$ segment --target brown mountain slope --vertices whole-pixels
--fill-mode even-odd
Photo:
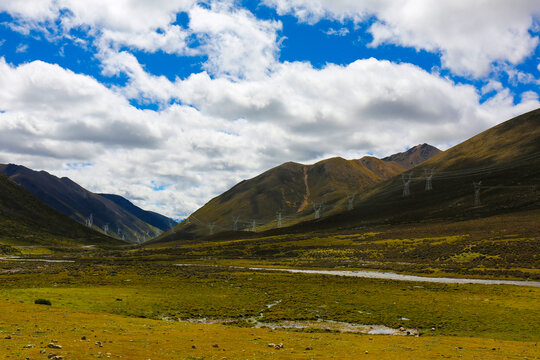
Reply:
[[[86,244],[107,245],[121,245],[125,242],[108,237],[84,226],[63,214],[51,208],[0,172],[0,244],[13,245],[37,245],[52,246]]]
[[[355,226],[372,223],[391,223],[424,221],[430,219],[445,219],[456,220],[495,215],[510,212],[540,209],[540,192],[538,188],[540,181],[540,108],[502,123],[475,136],[437,155],[403,174],[378,184],[360,196],[354,210],[329,219],[318,221],[323,226]],[[426,190],[431,169],[434,169],[431,181],[432,190]],[[403,195],[409,176],[411,177],[408,196]],[[318,226],[312,223],[311,228]]]
[[[428,144],[425,143],[414,146],[405,152],[398,153],[381,159],[385,161],[390,161],[395,163],[401,167],[405,169],[409,169],[427,160],[440,153],[442,151]]]
[[[437,224],[451,223],[455,229],[459,228],[459,223],[477,219],[501,219],[524,218],[528,229],[533,228],[540,209],[540,108],[502,123],[477,135],[466,141],[401,174],[379,183],[359,195],[352,211],[344,211],[315,220],[311,218],[288,227],[273,229],[255,234],[251,232],[215,234],[207,241],[232,240],[290,234],[294,237],[311,237],[315,234],[339,234],[376,229],[381,226],[413,226],[425,224],[428,229],[431,225],[433,235],[442,234]],[[490,236],[498,237],[502,234],[521,234],[520,225],[511,219],[512,223],[496,225]],[[431,180],[432,190],[426,190],[430,169],[434,169]],[[409,194],[404,196],[405,185],[410,175]],[[268,250],[268,254],[275,254],[277,250],[286,251],[278,247]],[[478,184],[476,190],[472,183]]]
[[[305,165],[289,162],[274,168],[252,179],[243,181],[221,195],[211,200],[173,230],[159,237],[157,241],[170,241],[183,237],[210,235],[215,232],[235,230],[258,230],[276,227],[280,222],[282,227],[315,217],[318,211],[319,215],[339,212],[348,207],[348,196],[357,195],[366,191],[379,182],[399,174],[404,170],[396,164],[371,157],[366,157],[356,160],[347,160],[337,157],[324,160],[312,165]]]

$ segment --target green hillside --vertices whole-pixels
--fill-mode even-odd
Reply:
[[[278,221],[284,227],[314,218],[317,211],[320,217],[346,210],[351,199],[366,191],[381,181],[388,179],[404,171],[397,164],[372,157],[366,157],[356,160],[347,160],[337,157],[324,160],[312,165],[289,162],[269,170],[253,179],[243,181],[221,195],[211,200],[174,229],[161,236],[156,241],[170,241],[182,238],[190,238],[210,235],[215,232],[249,230],[264,230],[278,227]]]
[[[103,235],[80,224],[61,213],[51,208],[4,175],[0,173],[0,244],[9,245],[33,245],[56,246],[87,245],[120,245],[126,243]]]
[[[11,164],[4,165],[0,164],[0,170],[12,180],[37,197],[46,204],[72,218],[80,223],[84,224],[91,219],[92,227],[97,230],[104,232],[114,237],[137,243],[156,236],[164,230],[170,229],[174,223],[164,227],[164,217],[158,214],[147,212],[137,207],[126,199],[116,195],[96,194],[87,190],[66,177],[59,178],[44,171],[36,171],[19,165]]]

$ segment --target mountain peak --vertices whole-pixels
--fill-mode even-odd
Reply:
[[[393,162],[405,169],[409,169],[427,160],[441,152],[442,151],[433,146],[426,143],[422,143],[415,146],[404,152],[397,153],[384,158],[381,160],[389,162]]]

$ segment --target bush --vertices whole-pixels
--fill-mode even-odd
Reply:
[[[36,304],[47,305],[51,305],[51,302],[49,300],[43,299],[36,299],[34,303]]]

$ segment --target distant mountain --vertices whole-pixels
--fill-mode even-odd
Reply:
[[[46,246],[99,245],[121,245],[127,243],[110,237],[82,225],[65,215],[45,204],[6,176],[0,172],[0,244],[11,245],[42,245]]]
[[[19,165],[11,164],[7,165],[0,165],[0,171],[51,207],[67,215],[81,223],[87,224],[108,234],[132,242],[138,242],[156,236],[163,231],[137,216],[143,214],[146,219],[150,215],[144,214],[144,210],[140,209],[117,198],[113,201],[106,197],[90,192],[66,177],[59,178],[44,171],[35,171]],[[137,213],[130,213],[131,209]]]
[[[479,134],[398,175],[378,183],[359,194],[352,210],[337,212],[318,219],[311,218],[280,229],[271,229],[255,234],[251,232],[224,232],[206,237],[205,241],[235,240],[258,237],[263,241],[275,235],[296,234],[291,238],[298,238],[299,234],[311,237],[321,234],[349,233],[381,225],[430,223],[434,219],[434,234],[438,234],[438,227],[443,224],[483,218],[513,213],[523,214],[524,227],[530,227],[530,219],[535,217],[540,208],[540,192],[538,187],[540,183],[540,108],[509,120]],[[185,232],[178,234],[168,232],[147,244],[170,243],[173,247],[187,238]],[[501,241],[507,241],[506,225],[502,224],[492,232],[493,242],[500,237]],[[233,250],[244,255],[241,243]],[[405,233],[401,236],[415,238],[415,233]],[[527,243],[531,252],[537,250],[532,243]],[[468,229],[455,235],[468,236]],[[514,219],[508,228],[519,226]],[[184,224],[183,229],[193,230]]]
[[[442,151],[428,144],[424,143],[415,146],[404,152],[399,153],[383,158],[382,160],[396,163],[402,168],[407,170],[427,160],[440,153]]]
[[[307,165],[291,162],[285,163],[249,180],[243,181],[224,193],[211,200],[175,228],[159,237],[156,241],[170,241],[180,238],[209,235],[215,232],[237,230],[262,230],[280,226],[286,226],[316,217],[341,212],[347,209],[351,201],[377,184],[401,173],[405,170],[394,162],[381,160],[374,157],[367,156],[356,160],[346,160],[339,157],[327,159],[312,165]]]
[[[103,197],[112,201],[121,207],[125,210],[134,215],[141,220],[161,230],[162,231],[166,231],[174,227],[177,223],[173,220],[160,214],[151,211],[147,211],[140,208],[121,196],[112,194],[97,194]]]
[[[483,217],[516,211],[526,211],[540,209],[540,130],[540,108],[504,122],[469,139],[408,170],[403,174],[378,184],[358,198],[354,211],[321,221],[319,226],[347,226],[354,227],[376,222],[392,223],[425,221],[431,219],[461,220],[473,217]],[[429,181],[431,190],[427,190]]]

